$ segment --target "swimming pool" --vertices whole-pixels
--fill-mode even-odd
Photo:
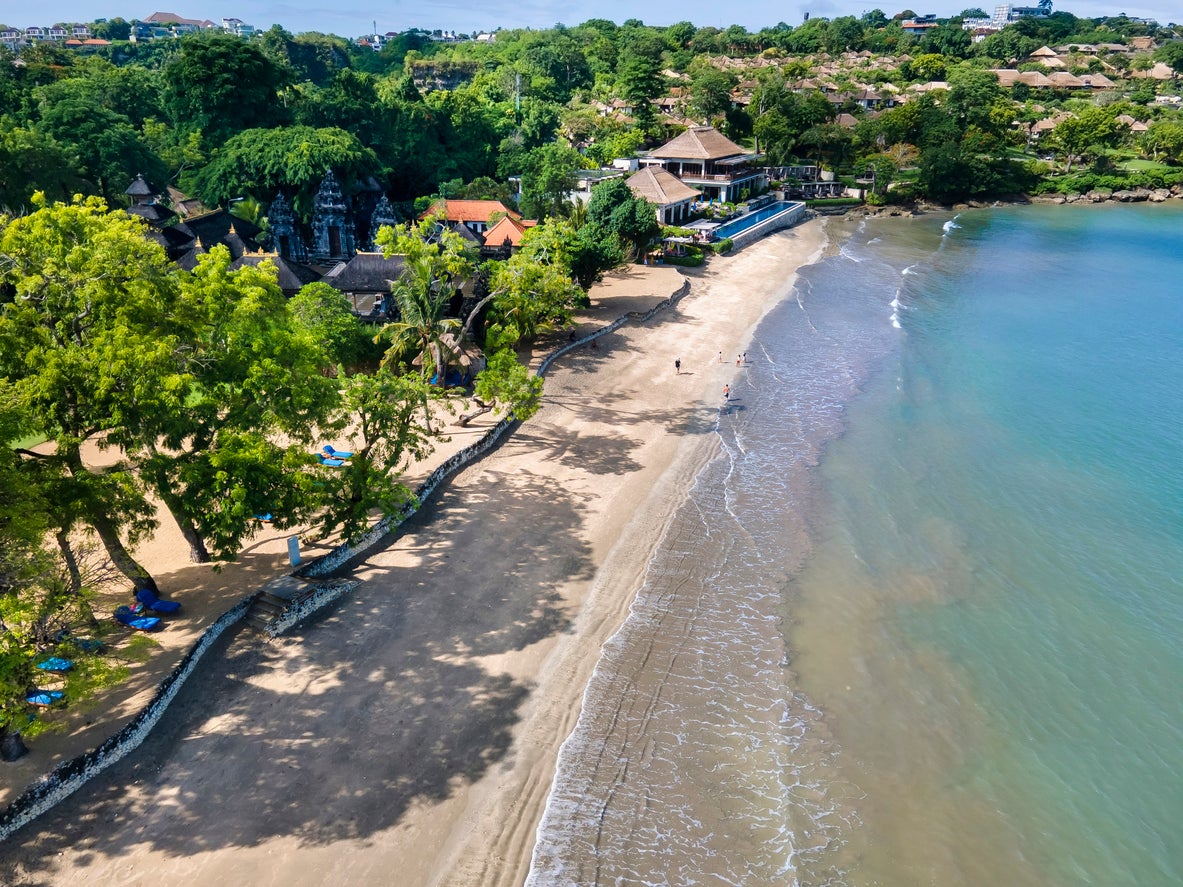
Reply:
[[[800,206],[798,202],[782,200],[725,224],[716,229],[713,233],[716,239],[730,238],[795,207]]]

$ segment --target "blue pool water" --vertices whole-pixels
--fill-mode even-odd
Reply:
[[[714,233],[717,239],[727,238],[746,231],[758,224],[784,212],[797,205],[794,201],[778,201],[770,205],[750,214],[722,225]]]

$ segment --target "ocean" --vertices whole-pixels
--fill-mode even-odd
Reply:
[[[563,748],[534,852],[531,885],[1135,885],[1183,883],[1183,340],[1183,211],[1178,206],[1009,207],[851,223],[838,251],[802,272],[758,328],[716,425],[716,449],[656,550],[628,620],[602,651],[578,724]]]

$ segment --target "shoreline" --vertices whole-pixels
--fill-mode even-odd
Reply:
[[[517,884],[523,881],[559,749],[579,714],[582,692],[604,640],[620,627],[661,533],[711,450],[702,422],[717,410],[718,391],[734,374],[729,352],[743,350],[762,316],[791,290],[789,275],[818,258],[827,241],[825,222],[814,220],[760,242],[693,275],[691,292],[676,307],[641,326],[624,328],[564,358],[548,374],[545,409],[482,461],[447,483],[429,513],[353,570],[362,583],[346,602],[273,645],[231,637],[206,671],[148,743],[147,761],[117,764],[112,773],[10,839],[1,870],[15,883],[73,881],[84,868],[100,883],[145,870],[156,885],[228,876],[281,877],[298,883],[359,882],[398,867],[406,884]],[[248,811],[325,793],[317,813],[282,812],[272,826],[252,821]],[[380,708],[386,748],[370,749],[360,718]],[[352,686],[371,704],[335,706],[329,688]],[[443,771],[422,759],[453,737]],[[393,655],[376,659],[353,649],[361,636]],[[164,839],[181,819],[204,840]],[[351,769],[320,750],[326,745],[365,767]],[[439,680],[402,697],[403,687],[429,675]],[[350,811],[355,825],[327,828],[337,813]],[[307,780],[304,789],[283,784],[290,768]],[[415,713],[415,727],[394,735],[407,712]],[[603,326],[594,309],[579,320]],[[306,729],[311,712],[326,731]],[[262,734],[266,755],[248,740]],[[442,679],[451,668],[463,673],[455,681]],[[333,787],[357,789],[344,799]],[[277,754],[288,767],[272,767]]]

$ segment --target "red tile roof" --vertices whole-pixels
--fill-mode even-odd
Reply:
[[[509,216],[505,216],[489,228],[485,233],[485,244],[491,247],[501,247],[507,239],[512,247],[520,246],[523,235],[527,229],[536,225],[538,221],[532,220],[517,220]]]
[[[442,211],[446,220],[453,223],[474,222],[487,222],[494,213],[502,213],[519,220],[521,216],[498,200],[466,200],[446,199],[436,201],[419,218],[425,218],[438,214]]]

